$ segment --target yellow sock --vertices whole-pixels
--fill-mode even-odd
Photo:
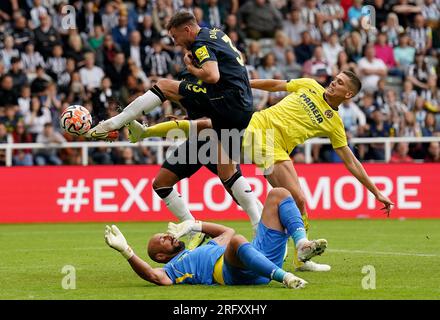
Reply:
[[[155,137],[166,137],[169,131],[174,130],[179,130],[179,129],[183,131],[186,137],[190,136],[189,135],[190,121],[188,120],[175,120],[171,121],[168,121],[160,123],[157,124],[150,127],[147,127],[142,135],[142,138]]]
[[[298,255],[297,250],[295,245],[294,247],[294,253],[293,264],[295,269],[301,267],[304,263],[298,259]],[[303,220],[307,238],[308,238],[309,225],[307,212],[306,213],[302,215],[302,220]]]

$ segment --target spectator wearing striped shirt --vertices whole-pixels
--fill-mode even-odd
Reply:
[[[217,0],[208,0],[204,3],[202,3],[202,9],[204,14],[203,15],[205,19],[203,20],[207,21],[210,27],[213,28],[215,27],[220,28],[224,25],[226,18],[226,12],[224,7],[222,3]]]
[[[152,49],[147,55],[146,60],[146,64],[147,74],[154,77],[165,77],[171,74],[172,60],[168,52],[164,51],[162,44],[160,40],[153,41]]]
[[[21,59],[23,66],[24,69],[31,78],[36,71],[37,66],[41,66],[45,67],[45,63],[44,59],[41,54],[37,51],[36,52],[34,46],[33,42],[30,42],[26,44],[25,48],[25,52],[21,52]]]
[[[432,28],[425,26],[425,17],[421,14],[417,14],[415,17],[413,26],[408,29],[408,33],[412,42],[411,44],[416,48],[417,52],[427,54],[432,47]]]
[[[412,82],[416,90],[419,94],[423,89],[427,89],[429,84],[427,84],[429,76],[435,74],[435,70],[432,66],[427,63],[426,56],[421,53],[417,53],[415,57],[415,63],[409,66],[407,75],[407,79]]]
[[[31,22],[31,24],[33,28],[37,28],[41,25],[40,16],[49,14],[47,8],[42,5],[42,0],[34,0],[33,2],[33,6],[30,12]]]
[[[52,56],[48,58],[46,65],[46,72],[56,81],[57,81],[61,74],[65,71],[66,67],[66,59],[63,55],[63,47],[60,45],[55,45],[52,52]]]
[[[388,41],[389,45],[390,45],[394,47],[398,45],[399,43],[399,35],[403,33],[406,30],[399,24],[399,20],[397,14],[393,12],[390,12],[387,17],[385,25],[382,26],[381,31],[387,34]]]
[[[325,0],[319,10],[322,16],[323,24],[322,29],[324,36],[328,36],[334,33],[339,34],[342,32],[344,24],[343,22],[344,14],[344,10],[338,1],[334,0]]]
[[[414,90],[414,87],[412,82],[406,79],[403,85],[403,90],[401,94],[401,101],[407,106],[410,111],[414,108],[416,99],[418,95],[416,90]]]
[[[440,90],[437,85],[437,76],[433,74],[428,77],[427,85],[428,87],[421,92],[421,97],[424,98],[425,102],[425,106],[429,111],[434,112],[439,112],[440,110]]]
[[[11,36],[6,36],[4,42],[4,47],[0,52],[0,57],[3,62],[5,69],[8,70],[11,66],[11,60],[13,57],[17,57],[19,56],[19,52],[18,50],[14,48],[14,38]]]

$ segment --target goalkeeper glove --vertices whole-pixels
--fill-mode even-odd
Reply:
[[[105,240],[108,245],[112,248],[120,252],[127,260],[131,258],[134,254],[133,250],[131,248],[128,244],[125,238],[117,226],[113,225],[110,227],[107,225],[105,229]]]
[[[183,222],[178,224],[175,224],[171,222],[168,224],[168,228],[167,232],[173,236],[178,239],[186,235],[191,232],[201,232],[202,230],[202,221],[187,220]]]

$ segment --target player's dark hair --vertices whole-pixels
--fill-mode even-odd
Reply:
[[[188,23],[197,25],[197,21],[194,15],[191,13],[187,11],[180,11],[175,14],[172,17],[168,23],[166,27],[168,31],[172,28],[177,28],[183,25]]]
[[[361,90],[362,86],[361,82],[357,75],[353,72],[348,70],[345,70],[341,72],[346,75],[349,78],[352,85],[354,89],[354,95],[356,95]]]

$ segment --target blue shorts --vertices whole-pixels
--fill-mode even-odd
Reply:
[[[281,268],[282,266],[286,247],[289,236],[284,232],[268,228],[260,221],[255,238],[252,242],[252,245],[260,252],[265,255],[268,259]],[[223,267],[223,278],[226,285],[245,285],[266,284],[272,280],[270,279],[259,275],[250,270],[246,270],[232,266],[225,260]]]

